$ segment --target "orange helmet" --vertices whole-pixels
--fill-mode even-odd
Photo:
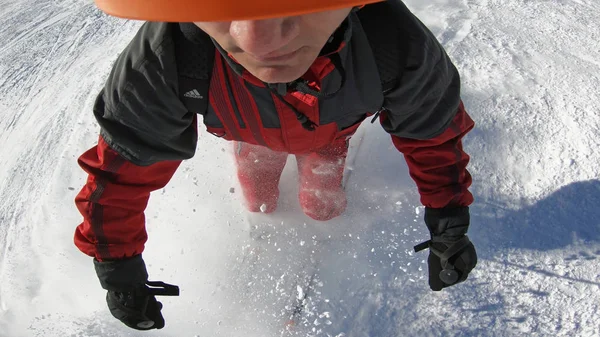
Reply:
[[[219,21],[225,21],[259,19],[299,15],[314,12],[344,8],[378,2],[384,0],[95,0],[96,5],[107,14],[124,18],[151,21],[178,22]]]

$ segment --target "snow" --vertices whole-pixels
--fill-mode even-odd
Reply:
[[[0,11],[0,228],[0,337],[44,336],[280,336],[281,310],[300,294],[293,281],[316,268],[315,291],[309,296],[303,319],[288,335],[322,336],[599,336],[600,270],[600,152],[600,60],[600,4],[595,0],[409,0],[408,4],[442,42],[462,74],[464,103],[478,126],[465,138],[465,148],[472,158],[470,169],[474,177],[471,237],[479,252],[479,265],[466,283],[435,293],[427,289],[425,253],[412,253],[412,246],[427,238],[418,196],[402,158],[378,125],[364,124],[365,137],[351,166],[353,174],[347,182],[348,210],[343,216],[321,224],[303,215],[297,203],[296,172],[291,157],[282,178],[280,207],[274,214],[247,215],[241,205],[229,144],[202,132],[196,157],[184,163],[168,186],[153,194],[147,212],[149,239],[144,256],[152,279],[180,285],[180,297],[162,298],[167,328],[144,333],[128,329],[110,316],[90,260],[72,245],[73,232],[80,219],[72,200],[86,179],[75,159],[96,142],[98,131],[90,109],[113,61],[138,28],[140,23],[105,17],[87,0],[41,0],[33,6],[17,0],[3,0]]]
[[[266,204],[262,204],[260,207],[260,211],[264,213],[265,212],[267,211],[267,206]]]

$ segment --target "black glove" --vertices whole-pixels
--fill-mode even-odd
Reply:
[[[145,265],[141,255],[127,259],[103,262],[94,259],[95,269],[103,288],[107,290],[106,300],[111,314],[126,325],[134,329],[140,330],[161,329],[166,325],[161,312],[162,304],[156,300],[155,295],[179,296],[179,287],[160,282],[153,282],[147,281],[148,276]]]
[[[430,288],[434,291],[439,291],[446,287],[465,281],[471,271],[477,265],[477,255],[473,244],[466,235],[470,222],[469,207],[448,207],[439,209],[429,208],[425,208],[425,222],[431,234],[431,239],[414,247],[416,253],[429,247],[430,253],[428,258],[429,280]]]

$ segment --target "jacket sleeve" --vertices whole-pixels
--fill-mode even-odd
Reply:
[[[82,252],[101,261],[120,259],[134,256],[142,253],[147,239],[144,211],[149,200],[150,192],[164,187],[168,182],[182,161],[163,161],[147,166],[139,166],[125,159],[115,151],[100,137],[98,145],[87,151],[79,158],[78,163],[89,175],[86,183],[76,198],[76,205],[83,217],[83,221],[77,228],[75,234],[75,244]]]
[[[423,140],[400,137],[392,135],[392,142],[398,150],[403,153],[409,169],[410,175],[417,185],[421,198],[421,202],[425,207],[437,208],[463,206],[469,206],[473,201],[473,197],[468,189],[472,181],[471,175],[466,168],[469,161],[469,157],[462,147],[462,137],[474,127],[474,123],[465,110],[463,104],[461,103],[456,114],[448,128],[441,134],[430,139]]]
[[[406,44],[407,56],[402,76],[394,89],[385,94],[384,103],[385,109],[381,116],[380,121],[384,129],[391,135],[395,147],[404,154],[411,176],[417,184],[421,197],[421,201],[426,207],[439,208],[447,206],[467,206],[473,202],[473,196],[468,190],[472,179],[466,168],[470,157],[463,151],[461,138],[474,127],[474,123],[465,110],[460,97],[460,77],[457,70],[436,38],[412,13],[403,21],[409,37]]]
[[[196,114],[187,110],[178,95],[178,78],[172,40],[169,39],[171,26],[165,23],[146,23],[116,61],[105,85],[95,103],[93,111],[100,128],[100,138],[97,145],[83,154],[79,159],[79,164],[89,175],[86,183],[76,198],[76,205],[84,220],[76,229],[75,244],[81,251],[102,261],[129,257],[142,253],[146,237],[144,212],[151,192],[165,186],[183,160],[194,156],[197,140]]]

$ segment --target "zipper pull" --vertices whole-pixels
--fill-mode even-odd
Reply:
[[[371,121],[371,123],[372,125],[379,116],[381,112],[385,110],[385,108],[383,105],[374,115],[374,116]]]

